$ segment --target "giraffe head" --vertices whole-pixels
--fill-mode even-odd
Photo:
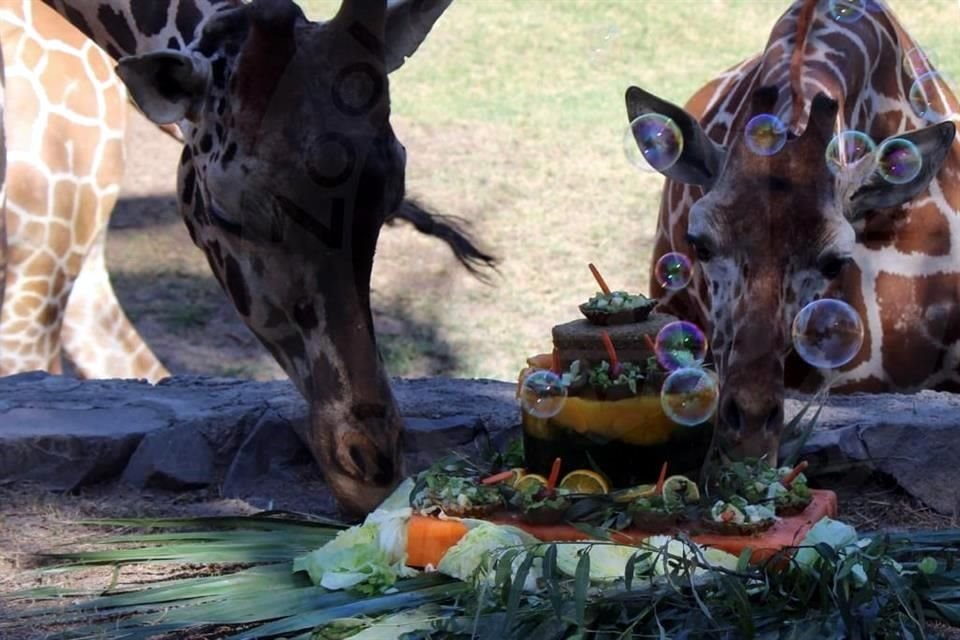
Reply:
[[[413,53],[451,0],[398,1],[345,0],[335,17],[325,22],[310,22],[291,0],[256,0],[211,17],[197,43],[189,51],[162,51],[120,60],[118,70],[145,114],[157,123],[180,122],[186,138],[178,179],[179,205],[190,233],[245,322],[280,363],[310,404],[310,420],[301,433],[345,512],[362,513],[374,508],[402,477],[403,425],[375,340],[370,301],[370,281],[377,238],[385,216],[396,209],[404,196],[405,151],[390,128],[388,74]]]
[[[745,144],[745,125],[757,114],[778,114],[778,89],[771,87],[756,88],[730,123],[723,145],[709,138],[691,114],[634,86],[625,94],[629,120],[651,112],[671,118],[682,132],[684,145],[678,161],[661,173],[679,184],[696,185],[701,194],[690,207],[686,227],[677,231],[674,250],[694,257],[702,293],[709,297],[711,352],[721,383],[714,447],[725,459],[764,456],[775,465],[783,425],[784,363],[792,348],[792,323],[798,311],[811,301],[840,290],[845,279],[858,277],[855,246],[865,220],[894,215],[897,208],[920,194],[939,171],[956,133],[953,123],[946,122],[898,135],[913,141],[923,156],[923,167],[918,176],[906,184],[889,184],[875,171],[876,161],[872,154],[833,173],[824,158],[835,131],[839,103],[821,93],[811,100],[806,127],[800,132],[789,131],[783,149],[772,155],[757,155]]]

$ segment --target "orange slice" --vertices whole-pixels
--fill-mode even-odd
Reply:
[[[544,476],[537,474],[531,473],[522,475],[515,482],[514,487],[518,490],[524,491],[529,490],[534,491],[542,487],[546,487],[549,481]]]
[[[609,492],[609,485],[606,479],[600,474],[594,471],[587,469],[577,469],[567,474],[560,482],[559,487],[567,490],[573,493],[590,494],[605,494]]]

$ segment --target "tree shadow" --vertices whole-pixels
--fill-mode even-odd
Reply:
[[[267,380],[287,377],[274,359],[242,321],[212,275],[198,275],[164,269],[163,265],[157,265],[156,270],[135,273],[113,269],[111,276],[120,304],[149,346],[173,374],[213,375]],[[462,365],[461,355],[439,333],[432,318],[416,312],[402,302],[374,303],[373,313],[378,343],[389,374],[396,377],[413,377],[450,375]]]
[[[109,230],[120,229],[129,230],[144,229],[174,225],[182,225],[183,223],[177,210],[176,195],[171,191],[170,193],[142,196],[121,196],[118,200],[111,217],[109,225]]]

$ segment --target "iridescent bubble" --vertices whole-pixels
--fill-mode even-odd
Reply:
[[[747,124],[745,130],[745,140],[748,148],[757,155],[770,156],[779,152],[785,144],[787,139],[787,128],[777,117],[771,114],[760,114],[753,117]]]
[[[926,121],[932,123],[937,123],[949,118],[951,111],[946,101],[947,81],[939,72],[933,71],[918,76],[911,85],[909,96],[909,101],[914,112]]]
[[[820,299],[808,304],[798,313],[793,322],[792,333],[793,344],[798,354],[808,363],[817,368],[828,369],[840,367],[851,361],[859,351],[864,339],[864,328],[859,314],[848,304],[840,300],[832,299]]]
[[[866,9],[867,0],[829,0],[828,9],[830,17],[838,22],[845,23],[852,23],[859,19],[864,13]]]
[[[567,396],[567,388],[562,384],[560,376],[548,370],[538,370],[527,376],[522,384],[520,396],[522,408],[533,417],[545,419],[555,416],[563,409]]]
[[[922,157],[917,147],[911,141],[901,138],[890,138],[882,143],[877,150],[878,161],[877,170],[884,179],[893,184],[905,184],[910,182],[919,175],[923,164]]]
[[[932,72],[939,63],[938,61],[939,57],[934,50],[914,47],[904,52],[902,60],[904,70],[911,78],[916,78],[926,73]]]
[[[655,276],[659,284],[664,288],[671,291],[676,291],[685,288],[689,283],[692,277],[692,268],[689,260],[684,254],[673,252],[664,254],[660,257],[655,266]]]
[[[835,174],[844,168],[872,154],[876,148],[875,142],[865,133],[853,130],[848,130],[840,133],[834,137],[828,145],[825,154],[827,165],[831,172]]]
[[[679,158],[683,149],[683,137],[679,128],[671,118],[655,113],[648,113],[640,116],[631,122],[625,133],[623,142],[626,155],[631,164],[644,171],[664,171],[673,165]]]
[[[703,333],[695,324],[685,321],[675,321],[666,325],[659,331],[655,341],[655,354],[658,361],[663,368],[670,371],[686,367],[695,367],[702,363],[706,355],[707,349],[707,341]]]
[[[683,367],[672,372],[663,383],[660,396],[662,409],[667,416],[675,422],[684,426],[694,426],[707,421],[716,411],[719,394],[719,386],[715,377],[703,369],[696,367]]]
[[[620,37],[620,31],[616,25],[605,25],[595,26],[589,33],[588,61],[591,65],[598,66],[608,63],[615,53],[619,45]]]

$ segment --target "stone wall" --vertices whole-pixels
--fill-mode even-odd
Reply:
[[[175,377],[154,386],[142,382],[113,380],[82,381],[38,372],[0,378],[0,483],[30,481],[63,491],[115,478],[138,487],[177,490],[216,486],[227,497],[245,497],[273,483],[291,482],[312,463],[295,432],[306,416],[306,404],[287,381],[260,382],[198,377]],[[802,453],[816,471],[835,471],[849,484],[877,469],[893,477],[903,488],[942,513],[960,512],[960,396],[923,391],[915,395],[859,395],[831,398],[820,415],[817,429]],[[395,390],[408,426],[408,471],[417,471],[451,450],[473,455],[490,442],[498,443],[517,433],[518,413],[512,382],[427,378],[395,381]],[[787,400],[787,417],[797,414],[806,399]]]

